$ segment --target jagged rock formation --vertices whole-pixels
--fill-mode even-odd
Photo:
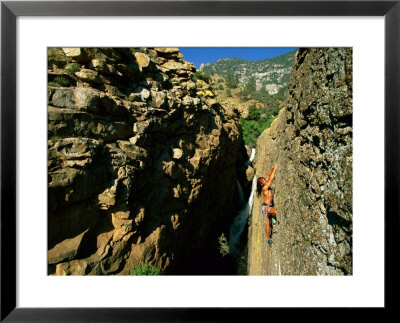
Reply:
[[[120,48],[51,48],[48,52],[49,79],[48,96],[48,250],[49,275],[93,275],[126,274],[141,263],[148,263],[163,269],[167,273],[218,273],[218,235],[229,232],[229,226],[235,213],[236,168],[246,160],[237,113],[221,106],[212,96],[212,89],[203,81],[192,82],[191,76],[195,69],[193,65],[185,61],[177,48],[134,49]]]
[[[274,198],[279,220],[279,232],[273,235],[273,246],[267,248],[265,221],[260,215],[262,196],[255,198],[249,233],[249,258],[248,267],[250,275],[352,275],[352,50],[347,48],[332,49],[300,49],[296,56],[285,106],[270,128],[263,132],[258,140],[255,166],[257,176],[265,176],[272,165],[277,164],[277,172],[273,186]]]

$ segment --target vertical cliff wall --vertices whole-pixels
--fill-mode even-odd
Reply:
[[[134,49],[120,48],[51,48],[48,52],[48,249],[49,274],[62,275],[92,275],[125,274],[142,263],[147,263],[171,273],[218,273],[218,236],[224,232],[227,236],[232,219],[236,186],[236,167],[246,159],[240,152],[242,145],[238,114],[220,105],[213,97],[212,88],[203,81],[193,78],[194,66],[184,60],[177,48]]]
[[[257,176],[265,176],[273,164],[277,164],[277,173],[273,184],[274,200],[279,222],[278,233],[272,234],[273,246],[267,247],[265,228],[265,220],[259,215],[263,197],[256,196],[250,222],[248,271],[250,275],[352,275],[352,50],[344,48],[336,49],[322,49],[300,49],[296,56],[285,105],[270,128],[263,132],[257,142],[257,153],[254,162]]]

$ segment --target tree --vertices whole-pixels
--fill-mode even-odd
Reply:
[[[247,119],[248,120],[260,120],[261,110],[256,107],[256,105],[251,105],[249,108]]]
[[[265,85],[262,85],[262,86],[258,92],[261,97],[263,101],[269,98],[269,94],[265,87]]]
[[[256,80],[254,76],[253,76],[251,77],[250,77],[245,87],[246,92],[251,93],[255,93],[256,91]]]
[[[277,94],[276,95],[278,99],[283,101],[285,99],[286,93],[288,89],[288,88],[289,87],[286,86],[282,87],[279,89]]]
[[[239,84],[239,80],[238,80],[237,76],[233,75],[232,73],[228,72],[226,75],[226,83],[227,87],[232,89],[233,88],[237,88]]]

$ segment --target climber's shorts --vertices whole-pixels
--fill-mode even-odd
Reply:
[[[265,203],[263,203],[262,206],[261,211],[261,215],[263,216],[267,216],[269,212],[270,207],[272,207],[272,205]]]

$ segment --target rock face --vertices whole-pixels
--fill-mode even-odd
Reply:
[[[263,132],[257,142],[257,151],[255,159],[256,176],[265,176],[273,164],[277,164],[277,173],[273,184],[274,200],[279,222],[277,227],[279,231],[272,236],[273,245],[267,248],[265,228],[266,223],[260,214],[262,196],[256,196],[251,216],[249,235],[249,249],[248,270],[250,275],[352,275],[352,53],[351,49],[300,49],[297,53],[286,100],[286,107],[282,109],[270,128]]]
[[[152,264],[170,274],[215,273],[218,260],[218,236],[223,232],[227,235],[233,215],[237,165],[241,165],[245,159],[237,113],[226,109],[209,96],[197,95],[204,90],[213,91],[205,82],[193,82],[190,77],[195,70],[193,65],[185,61],[177,48],[132,49],[118,48],[51,48],[48,52],[49,79],[48,96],[48,250],[49,274],[62,275],[95,275],[126,274],[142,263]]]

